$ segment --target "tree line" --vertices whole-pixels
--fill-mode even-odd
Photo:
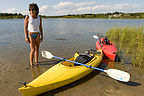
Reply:
[[[25,16],[20,13],[0,13],[0,19],[23,19],[24,17]]]
[[[144,13],[127,13],[119,12],[116,12],[112,13],[108,13],[94,14],[72,14],[57,16],[49,16],[41,15],[42,18],[86,18],[101,19],[144,19]],[[25,19],[23,18],[27,15],[22,15],[21,13],[0,13],[0,19]]]
[[[86,18],[101,19],[144,19],[144,13],[125,13],[119,12],[115,12],[113,13],[108,13],[94,14],[72,14],[60,16],[47,16],[47,18]]]

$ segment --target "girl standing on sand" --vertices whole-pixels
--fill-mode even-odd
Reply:
[[[32,68],[33,65],[38,65],[39,49],[40,44],[43,40],[43,33],[42,24],[42,20],[40,16],[38,15],[39,13],[39,9],[37,5],[38,4],[33,3],[31,4],[29,4],[29,8],[30,14],[25,17],[24,25],[25,41],[29,43],[30,45],[30,50],[31,48],[30,55],[30,64]],[[35,64],[33,62],[34,56],[35,54]]]

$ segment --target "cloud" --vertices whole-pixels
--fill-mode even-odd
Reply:
[[[3,13],[20,13],[24,15],[25,15],[29,12],[25,10],[21,10],[14,8],[10,8],[8,9],[4,9],[0,11]]]
[[[19,13],[19,10],[15,8],[12,8],[8,9],[2,10],[3,13]]]
[[[90,1],[92,2],[76,2],[78,3],[74,2],[61,2],[58,4],[53,6],[53,8],[55,8],[59,9],[60,7],[60,9],[65,8],[74,8],[81,7],[88,6],[95,3],[95,1]]]
[[[125,3],[118,3],[120,4],[116,4],[111,8],[113,9],[117,10],[115,9],[121,10],[132,9],[140,7],[140,5],[133,4]]]
[[[49,5],[43,5],[43,6],[39,8],[40,14],[44,14],[48,11]]]
[[[60,14],[58,15],[63,14],[77,14],[92,13],[97,13],[110,12],[121,11],[123,12],[134,11],[139,8],[140,8],[140,5],[134,4],[125,3],[109,4],[110,5],[104,4],[99,5],[94,1],[90,2],[61,2],[56,5],[53,6],[53,10],[55,10],[55,12],[57,15]]]
[[[58,8],[56,9],[61,8],[62,8],[70,6],[73,6],[73,2],[61,2],[58,4],[53,6],[53,8]]]
[[[98,13],[104,13],[120,11],[121,12],[138,12],[142,11],[140,12],[144,11],[142,10],[142,6],[137,4],[126,3],[120,2],[122,3],[110,4],[97,4],[97,2],[95,1],[92,1],[88,2],[60,2],[54,5],[44,5],[40,7],[39,6],[40,15],[45,15],[50,16],[59,15],[76,14],[80,14],[93,13],[97,14]],[[15,8],[12,8],[3,10],[1,8],[1,12],[6,13],[21,13],[25,15],[28,14],[28,10],[24,9],[26,10],[19,10]]]
[[[83,9],[88,6],[93,6],[91,5],[95,4],[95,1],[90,1],[92,2],[61,2],[56,5],[52,6],[52,9],[56,11],[53,12],[56,12],[54,13],[58,15],[69,14],[74,14],[78,12],[82,13],[79,11],[82,9]]]

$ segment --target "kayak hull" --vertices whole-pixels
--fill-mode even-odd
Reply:
[[[52,90],[60,87],[71,83],[87,75],[95,69],[88,68],[84,66],[74,66],[74,64],[70,62],[66,61],[63,61],[59,63],[49,69],[37,78],[33,80],[33,81],[28,84],[27,83],[27,87],[24,86],[18,89],[22,94],[24,96],[35,96],[45,92],[50,91]],[[100,54],[95,55],[93,59],[89,62],[85,64],[95,67],[97,67],[100,63],[102,59],[103,54],[101,48],[100,50],[98,50],[102,53]],[[73,61],[74,59],[74,57],[70,58],[69,60]]]
[[[97,41],[96,44],[96,49],[102,49],[103,52],[105,56],[106,56],[113,61],[115,61],[117,54],[117,48],[113,43],[109,41],[110,43],[110,45],[107,45],[103,44],[103,45],[99,43],[101,42]],[[100,38],[103,39],[105,38]]]

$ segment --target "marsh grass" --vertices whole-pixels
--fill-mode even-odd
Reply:
[[[140,27],[132,27],[129,26],[125,27],[114,27],[108,30],[105,35],[109,38],[109,40],[113,42],[118,48],[118,52],[123,62],[128,59],[130,59],[133,65],[139,68],[144,67],[144,26]]]

